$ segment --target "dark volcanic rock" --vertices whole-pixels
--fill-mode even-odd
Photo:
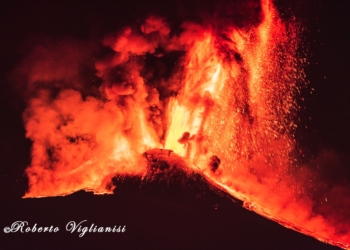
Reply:
[[[214,203],[217,196],[226,197],[227,200],[236,202],[242,205],[242,202],[236,199],[210,184],[201,174],[188,167],[188,166],[184,159],[170,150],[158,149],[147,150],[143,155],[147,160],[147,175],[141,178],[124,176],[114,177],[113,184],[117,186],[114,193],[127,192],[141,193],[145,195],[156,195],[166,199],[191,200],[205,200]]]

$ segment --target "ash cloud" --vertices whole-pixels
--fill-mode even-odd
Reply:
[[[61,195],[81,189],[105,190],[112,177],[119,172],[141,175],[146,171],[146,164],[137,163],[142,153],[149,148],[160,147],[164,136],[165,125],[164,121],[164,107],[167,100],[161,96],[167,90],[166,96],[170,98],[180,87],[176,77],[163,77],[163,72],[155,76],[151,69],[145,70],[146,56],[152,56],[152,60],[161,63],[165,56],[165,61],[176,62],[181,56],[168,59],[164,54],[176,50],[184,50],[186,46],[182,37],[170,36],[170,28],[163,18],[151,16],[137,30],[126,27],[121,31],[103,38],[102,45],[111,49],[105,56],[98,55],[101,45],[96,45],[76,39],[65,39],[57,40],[42,38],[37,42],[32,41],[23,47],[25,56],[11,75],[11,79],[28,105],[23,114],[26,131],[26,137],[32,140],[32,161],[26,172],[29,177],[29,196]]]
[[[93,83],[94,66],[92,58],[97,46],[87,42],[73,38],[69,38],[57,40],[46,37],[37,37],[27,41],[27,42],[21,46],[20,50],[24,57],[20,62],[18,67],[11,74],[10,79],[17,85],[13,86],[20,91],[25,99],[29,99],[36,94],[38,90],[43,89],[57,90],[66,89],[74,89],[83,93],[92,95],[96,93],[97,88]]]

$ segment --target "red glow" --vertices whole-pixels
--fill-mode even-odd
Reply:
[[[188,168],[202,173],[212,185],[219,187],[244,202],[245,207],[277,222],[328,243],[344,247],[350,247],[350,234],[337,232],[340,227],[349,233],[349,224],[340,225],[312,212],[312,200],[297,192],[300,185],[297,179],[290,174],[296,162],[291,156],[295,144],[292,131],[295,127],[293,114],[297,109],[295,94],[298,90],[297,81],[300,74],[296,65],[297,33],[293,25],[283,23],[270,0],[262,0],[262,20],[258,25],[241,28],[231,25],[219,28],[213,24],[201,25],[196,23],[186,22],[182,25],[183,33],[172,36],[169,25],[160,17],[149,17],[138,31],[128,27],[117,34],[106,37],[103,43],[115,52],[113,56],[96,62],[97,75],[103,82],[100,89],[102,98],[81,95],[76,62],[83,59],[84,51],[73,56],[73,63],[66,65],[50,52],[43,53],[47,59],[31,62],[29,85],[44,82],[70,80],[71,88],[64,85],[57,95],[50,88],[49,83],[45,84],[31,100],[24,114],[27,137],[33,141],[32,161],[27,171],[30,187],[25,197],[39,197],[65,195],[82,189],[99,194],[112,193],[114,188],[110,181],[116,175],[144,176],[147,172],[147,159],[142,155],[145,151],[157,148],[171,149],[186,162]],[[173,51],[185,51],[171,77],[162,80],[161,84],[174,94],[163,99],[159,89],[143,77],[145,54],[160,58]]]

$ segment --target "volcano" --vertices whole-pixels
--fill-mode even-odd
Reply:
[[[347,9],[325,3],[300,3],[293,7],[282,1],[257,0],[169,2],[165,3],[134,1],[126,3],[90,3],[83,6],[77,3],[36,2],[32,5],[5,3],[2,8],[4,23],[10,24],[1,28],[4,37],[3,66],[1,76],[3,124],[1,146],[3,171],[1,195],[8,204],[3,212],[10,215],[2,220],[4,241],[9,248],[24,238],[29,245],[44,238],[43,244],[76,236],[64,230],[68,222],[73,220],[107,226],[124,225],[130,233],[116,235],[122,247],[165,248],[171,241],[176,249],[188,243],[203,248],[232,248],[235,244],[241,248],[253,248],[266,243],[269,248],[322,248],[327,246],[287,230],[281,240],[271,239],[260,231],[280,233],[276,223],[337,247],[348,248],[350,243],[349,183],[350,175],[346,132],[348,99],[345,79],[333,76],[345,74],[341,69],[348,61],[339,59],[340,66],[315,71],[316,64],[334,60],[329,53],[334,50],[332,44],[346,39],[328,40],[327,60],[313,57],[308,46],[322,46],[324,41],[316,35],[311,36],[305,25],[313,29],[323,23],[305,9],[316,9],[319,16],[324,18],[323,8],[328,7],[340,13]],[[42,226],[54,224],[62,230],[58,234],[42,235],[17,233],[5,234],[11,224],[22,219]],[[101,236],[91,233],[83,236],[88,247],[98,243],[112,245],[119,243],[105,234]],[[327,79],[326,74],[334,77],[331,91],[321,84]],[[251,244],[245,240],[255,234],[259,240]],[[337,15],[332,15],[339,27],[344,24]],[[262,226],[257,233],[252,220]],[[269,222],[251,212],[256,213],[275,222]],[[230,220],[229,210],[238,215]],[[95,211],[94,204],[105,204]],[[233,226],[242,216],[242,224]],[[126,217],[113,214],[113,209]],[[237,235],[232,241],[226,236]],[[205,235],[206,240],[199,240],[200,235]]]
[[[13,222],[23,218],[31,225],[36,224],[46,226],[53,225],[61,229],[57,234],[32,233],[1,235],[1,245],[3,249],[34,247],[38,249],[55,248],[85,248],[89,249],[113,247],[124,249],[177,249],[181,248],[224,249],[259,249],[263,248],[276,249],[338,249],[320,242],[312,238],[282,227],[275,223],[243,208],[243,203],[210,184],[206,179],[196,172],[188,172],[182,158],[167,150],[155,149],[145,153],[145,157],[149,160],[148,173],[143,179],[117,176],[112,182],[116,187],[113,195],[103,196],[98,196],[82,191],[66,196],[41,199],[1,199],[6,203],[1,212],[7,215],[0,219],[1,226],[10,226]],[[87,220],[88,225],[109,226],[113,224],[126,225],[126,230],[125,234],[87,233],[80,239],[78,233],[65,232],[66,224],[73,220],[77,222]]]

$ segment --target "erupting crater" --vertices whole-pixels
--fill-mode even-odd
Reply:
[[[247,1],[241,6],[222,5],[219,11],[204,21],[183,21],[181,32],[175,33],[163,17],[151,16],[136,28],[128,27],[103,39],[104,50],[108,50],[107,55],[96,60],[94,67],[100,84],[98,88],[90,89],[84,85],[81,69],[87,56],[80,43],[59,41],[53,45],[35,47],[28,59],[23,61],[19,71],[28,85],[28,105],[23,115],[28,138],[32,140],[32,161],[26,171],[29,181],[29,189],[25,197],[41,197],[65,195],[81,190],[92,191],[96,194],[111,194],[115,187],[112,180],[115,176],[136,176],[149,181],[203,178],[212,185],[243,201],[245,207],[279,223],[321,240],[344,248],[350,246],[350,221],[341,222],[334,216],[315,213],[314,204],[295,175],[298,163],[293,154],[295,147],[294,131],[296,127],[295,116],[298,109],[297,98],[304,76],[297,53],[298,46],[297,25],[293,20],[287,22],[281,19],[271,0]],[[235,17],[234,7],[247,11],[249,20]]]

